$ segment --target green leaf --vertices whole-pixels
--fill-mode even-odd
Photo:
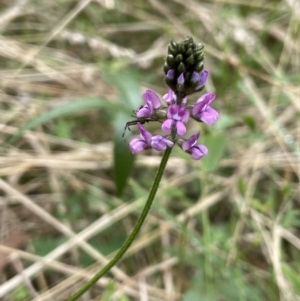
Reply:
[[[199,301],[200,295],[198,291],[192,290],[188,290],[190,291],[187,291],[184,295],[183,301]],[[202,298],[201,300],[203,300]]]
[[[292,284],[295,291],[297,295],[300,295],[300,286],[299,271],[297,272],[293,270],[290,266],[284,263],[282,263],[282,268],[287,278],[289,278],[289,279]]]
[[[222,114],[221,114],[220,118],[216,124],[214,126],[215,129],[219,130],[223,130],[230,127],[231,126],[235,123],[236,119],[236,118],[230,115]]]
[[[126,185],[128,178],[132,171],[135,157],[131,153],[128,144],[124,140],[122,136],[126,122],[128,121],[128,115],[124,113],[119,113],[115,123],[115,128],[114,151],[114,169],[115,181],[117,189],[117,195],[121,195]]]
[[[286,214],[283,215],[282,221],[281,223],[283,227],[288,228],[295,227],[299,227],[300,225],[300,210],[296,209],[291,209],[287,211]]]
[[[63,237],[48,237],[46,238],[37,238],[32,241],[33,245],[35,249],[35,253],[40,256],[44,256],[64,242],[67,240]]]
[[[40,115],[26,124],[25,126],[21,127],[17,133],[11,137],[7,143],[10,144],[14,142],[22,136],[26,131],[37,127],[46,123],[51,120],[67,115],[73,114],[74,113],[83,111],[111,106],[112,104],[105,99],[101,98],[86,98],[82,99],[74,100],[58,106]]]
[[[246,115],[244,116],[243,117],[244,121],[251,130],[254,131],[256,128],[256,123],[255,118],[251,115]]]
[[[142,97],[140,90],[138,78],[138,74],[136,74],[132,69],[130,72],[126,69],[118,69],[117,71],[111,72],[105,74],[106,79],[112,84],[119,88],[121,93],[121,97],[120,102],[125,110],[128,111],[136,110],[143,102]]]
[[[137,109],[141,105],[142,101],[139,85],[136,74],[127,70],[119,70],[113,74],[113,79],[111,78],[112,74],[106,76],[109,80],[115,84],[119,89],[121,93],[120,96],[120,103],[123,107],[123,111],[119,113],[116,119],[115,126],[114,153],[114,165],[115,181],[118,195],[121,195],[126,185],[129,176],[133,168],[134,158],[129,149],[128,144],[124,142],[122,135],[124,131],[124,128],[127,122],[133,119],[130,115],[133,109]]]
[[[202,138],[202,143],[206,145],[209,151],[209,152],[208,156],[203,158],[202,161],[203,165],[206,170],[207,171],[211,171],[215,170],[218,166],[220,161],[222,158],[224,154],[226,142],[226,136],[223,134],[212,134],[214,135],[207,136]]]
[[[26,300],[30,297],[30,293],[27,287],[26,287],[22,285],[23,286],[21,286],[12,292],[12,296],[13,300],[18,301]]]

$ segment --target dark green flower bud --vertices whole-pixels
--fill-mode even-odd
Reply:
[[[199,52],[201,53],[197,53],[195,56],[195,59],[198,61],[202,61],[204,58],[204,53],[203,52]]]
[[[173,67],[175,63],[175,60],[173,55],[169,54],[166,59],[167,62],[170,67]]]
[[[177,69],[179,72],[180,73],[184,72],[185,71],[185,67],[183,63],[182,62],[178,65]]]
[[[194,56],[192,55],[190,56],[186,59],[187,66],[188,65],[193,65],[195,60],[194,61]]]
[[[176,43],[172,40],[171,39],[170,44],[172,47],[172,48],[177,49],[177,43]]]
[[[167,62],[165,62],[164,66],[163,70],[164,68],[164,73],[167,74],[167,73],[170,69],[169,64],[168,66]]]
[[[192,48],[189,48],[186,53],[186,55],[188,58],[191,54],[192,56],[193,51]]]
[[[177,48],[178,47],[174,48],[170,45],[168,47],[168,53],[173,55],[173,56],[177,54]]]
[[[197,64],[194,68],[194,69],[196,72],[200,72],[204,69],[204,65],[203,61],[201,61],[198,63]]]
[[[185,49],[183,44],[179,44],[178,47],[178,52],[182,54],[185,52]]]
[[[185,77],[185,81],[189,82],[191,78],[191,72],[187,71],[189,72],[186,72]]]
[[[173,86],[174,88],[174,81],[169,79],[168,77],[165,77],[165,81],[168,86],[172,88]]]
[[[179,63],[183,61],[183,56],[180,54],[178,54],[175,59],[176,63]]]
[[[204,49],[204,45],[200,43],[199,42],[195,48],[195,51],[202,50]]]

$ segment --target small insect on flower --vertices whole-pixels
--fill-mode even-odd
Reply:
[[[140,118],[130,121],[127,122],[124,128],[124,131],[122,135],[122,139],[123,137],[124,139],[127,129],[131,132],[130,126],[133,126],[138,124],[139,123],[143,124],[153,121],[158,121],[155,119],[149,118],[145,118],[144,116],[144,118]]]

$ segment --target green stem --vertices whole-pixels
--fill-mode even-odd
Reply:
[[[105,266],[89,281],[78,291],[66,301],[75,301],[89,289],[105,274],[113,267],[114,267],[121,258],[127,251],[139,232],[148,214],[156,194],[158,188],[168,160],[172,150],[172,148],[168,148],[164,153],[159,167],[151,189],[146,203],[133,230],[130,235],[126,240],[117,253],[113,259]]]

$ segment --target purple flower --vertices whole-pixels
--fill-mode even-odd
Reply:
[[[149,90],[147,90],[143,95],[144,101],[147,103],[142,108],[137,111],[136,115],[138,118],[143,117],[148,117],[152,116],[154,109],[158,109],[161,105],[161,102],[158,95],[153,91]]]
[[[170,69],[167,73],[166,77],[170,80],[174,80],[175,74],[175,70],[174,69]]]
[[[132,153],[136,154],[148,148],[153,148],[159,151],[165,151],[167,147],[171,147],[175,144],[173,142],[159,135],[154,136],[144,128],[141,124],[142,123],[138,123],[138,127],[140,132],[140,135],[142,139],[136,138],[130,141],[129,145]]]
[[[194,105],[192,110],[192,114],[194,118],[205,123],[209,125],[211,125],[216,122],[219,118],[219,113],[215,110],[209,106],[215,98],[215,94],[211,92],[210,92],[203,95],[198,99],[196,104]]]
[[[175,92],[171,89],[169,87],[168,93],[166,93],[163,97],[164,100],[169,104],[173,104],[175,103],[177,98]],[[183,97],[182,104],[186,104],[187,100],[187,95],[184,99]]]
[[[181,73],[177,80],[177,83],[181,85],[183,85],[185,81],[184,75],[185,74]]]
[[[167,147],[171,147],[175,144],[173,142],[167,139],[160,135],[156,135],[151,138],[151,144],[152,148],[153,148],[159,151],[163,151],[166,150]]]
[[[201,73],[197,72],[193,72],[191,79],[192,82],[197,82],[198,84],[195,89],[196,90],[197,90],[205,85],[206,82],[209,74],[208,71],[204,70]]]
[[[184,135],[186,131],[186,128],[184,124],[185,122],[186,124],[189,118],[189,112],[184,106],[180,106],[176,104],[174,104],[169,106],[167,115],[168,119],[162,124],[162,130],[166,133],[170,133],[172,128],[176,129],[178,135]]]
[[[176,95],[173,90],[169,88],[168,93],[166,93],[163,97],[164,100],[169,104],[171,104],[175,102],[176,100]]]
[[[197,141],[200,136],[200,132],[198,132],[194,135],[193,135],[182,144],[182,149],[187,152],[190,153],[195,160],[200,160],[203,156],[207,156],[208,154],[208,150],[206,146],[201,144],[196,145]]]

